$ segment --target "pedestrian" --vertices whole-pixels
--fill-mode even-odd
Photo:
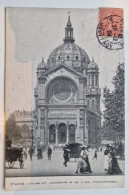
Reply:
[[[92,172],[89,160],[89,150],[90,146],[86,146],[85,149],[86,154],[87,152],[86,159],[87,160],[85,160],[87,164],[87,172],[92,173]]]
[[[64,163],[63,163],[65,167],[67,167],[67,163],[70,159],[70,151],[71,150],[67,149],[66,145],[64,148],[64,154],[63,155],[64,159]]]
[[[105,157],[104,160],[104,170],[107,171],[109,170],[109,166],[110,156],[110,152],[109,147],[110,147],[108,143],[106,146],[106,148],[104,152]]]
[[[101,153],[103,149],[102,150],[102,146],[100,149]]]
[[[81,150],[80,155],[78,161],[76,173],[79,174],[84,172],[84,170],[86,167],[87,166],[86,159],[85,146],[81,146]]]
[[[29,153],[31,161],[32,161],[32,158],[34,151],[32,147],[29,149]]]
[[[37,150],[37,158],[38,160],[43,159],[43,153],[42,148],[39,147]]]
[[[52,150],[49,146],[47,152],[48,156],[48,160],[52,161],[51,160]]]
[[[116,156],[116,152],[114,147],[110,147],[110,153],[111,159],[109,163],[109,168],[107,174],[112,175],[122,174],[122,171],[119,166]]]
[[[123,159],[124,157],[124,149],[122,143],[121,141],[118,147],[118,154],[120,157],[120,159]]]
[[[94,156],[92,160],[95,159],[97,160],[97,153],[98,151],[96,147],[94,150]]]
[[[25,148],[23,146],[23,154],[26,161],[27,158],[27,153]]]

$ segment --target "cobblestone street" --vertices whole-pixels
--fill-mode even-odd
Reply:
[[[33,157],[32,161],[30,161],[30,159],[29,154],[27,160],[25,160],[23,169],[20,169],[19,162],[15,162],[14,167],[9,169],[7,161],[6,163],[6,176],[9,177],[15,177],[19,176],[23,177],[32,176],[49,176],[54,175],[52,176],[61,175],[71,175],[69,176],[76,175],[81,175],[79,174],[75,174],[77,166],[77,162],[78,160],[75,161],[75,159],[70,159],[70,162],[68,162],[67,167],[64,167],[63,162],[64,161],[63,156],[63,151],[53,151],[51,161],[48,161],[47,154],[45,151],[43,154],[43,159],[39,160],[37,158],[36,153]],[[95,175],[105,175],[107,176],[105,171],[104,170],[104,152],[98,152],[98,160],[94,159],[93,161],[94,152],[91,150],[89,153],[89,159],[93,173],[91,174],[87,174],[88,176]],[[124,160],[119,160],[118,158],[118,161],[119,165],[123,172],[124,174]]]

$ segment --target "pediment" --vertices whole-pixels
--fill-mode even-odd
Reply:
[[[64,76],[62,75],[66,76],[70,76],[70,75],[78,77],[86,78],[84,75],[78,72],[77,72],[74,70],[64,65],[60,65],[60,66],[54,68],[49,71],[46,75],[47,77],[51,77],[52,75],[55,76],[53,75],[58,76],[62,76],[60,75]]]

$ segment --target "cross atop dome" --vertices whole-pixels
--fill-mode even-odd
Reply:
[[[73,42],[71,43],[75,42],[75,39],[73,37],[73,31],[72,24],[70,18],[70,12],[68,12],[69,16],[68,14],[68,20],[67,25],[65,29],[65,37],[63,41],[66,43],[67,42]]]
[[[67,26],[72,26],[70,19],[70,14],[71,12],[69,10],[68,15],[69,13],[68,19]]]
[[[68,11],[70,12],[67,12],[69,15],[70,18],[70,13],[72,12]]]

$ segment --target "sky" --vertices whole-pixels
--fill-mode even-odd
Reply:
[[[75,39],[75,43],[85,50],[91,61],[93,57],[95,61],[99,65],[100,76],[99,80],[101,92],[105,86],[113,90],[113,86],[111,82],[116,70],[118,64],[124,62],[124,50],[109,50],[102,46],[98,41],[96,34],[96,29],[99,22],[99,13],[98,9],[60,9],[26,8],[6,8],[6,58],[5,65],[6,75],[5,82],[6,84],[5,89],[5,93],[6,115],[8,117],[10,113],[18,109],[21,110],[30,110],[34,108],[34,88],[36,85],[36,69],[39,62],[41,62],[43,56],[46,63],[51,52],[58,46],[63,43],[63,39],[65,35],[65,28],[67,23],[68,17],[68,12],[71,11],[71,19],[72,25],[74,30],[73,35]],[[103,111],[104,108],[102,102],[102,97],[101,99],[101,110]]]

